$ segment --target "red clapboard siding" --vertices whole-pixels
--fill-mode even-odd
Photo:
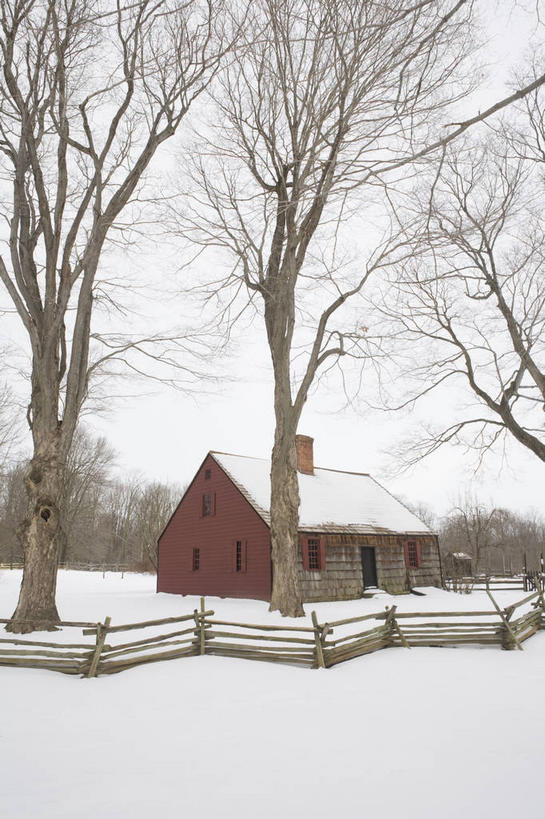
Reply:
[[[159,551],[157,591],[162,592],[269,600],[271,589],[270,537],[268,527],[210,455],[208,455],[159,540]],[[243,571],[237,572],[234,553],[237,540],[243,542],[244,558]],[[212,494],[211,514],[203,517],[203,498],[205,494]],[[192,571],[194,548],[199,548],[199,571]],[[210,479],[205,478],[205,470],[210,470]]]

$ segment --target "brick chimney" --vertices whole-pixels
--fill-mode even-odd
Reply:
[[[314,475],[313,448],[313,438],[305,435],[296,435],[296,443],[297,463],[298,471],[303,474]]]

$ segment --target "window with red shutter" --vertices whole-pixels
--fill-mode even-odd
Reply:
[[[303,569],[310,571],[320,571],[325,569],[325,539],[317,537],[302,537],[301,543],[303,562]]]
[[[418,541],[414,540],[407,540],[404,544],[405,558],[406,568],[421,568],[421,562],[420,545]]]
[[[319,541],[319,547],[320,551],[319,556],[320,566],[320,570],[325,570],[326,566],[326,539],[322,536]]]
[[[306,537],[300,536],[300,545],[301,549],[303,570],[308,570],[309,566],[308,565],[308,542]]]
[[[319,539],[313,538],[309,538],[307,541],[309,570],[320,570],[320,546]]]

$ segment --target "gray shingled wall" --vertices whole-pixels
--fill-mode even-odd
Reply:
[[[422,567],[418,569],[406,569],[402,536],[386,535],[365,535],[329,534],[324,536],[326,540],[326,565],[323,571],[303,571],[301,553],[299,561],[299,574],[303,599],[306,602],[355,599],[361,597],[364,589],[360,546],[375,546],[378,583],[379,587],[393,594],[407,592],[412,586],[441,586],[441,575],[438,548],[434,537],[419,537],[421,547]]]

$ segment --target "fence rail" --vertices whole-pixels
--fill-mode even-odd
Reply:
[[[58,569],[65,569],[75,571],[84,571],[108,573],[110,572],[119,573],[129,572],[132,564],[126,562],[122,563],[118,562],[114,563],[102,562],[78,562],[69,561],[58,563]],[[13,560],[9,561],[0,562],[0,570],[20,570],[24,568],[24,564],[22,560]]]
[[[453,647],[465,645],[498,646],[508,650],[523,649],[522,643],[545,626],[545,599],[540,588],[516,603],[501,610],[487,585],[487,592],[493,607],[486,611],[400,612],[395,605],[383,611],[324,623],[318,623],[316,613],[312,612],[312,626],[249,624],[214,618],[215,611],[206,609],[203,597],[200,609],[186,615],[112,626],[109,616],[101,623],[63,622],[61,626],[82,628],[83,637],[93,638],[87,641],[61,642],[24,639],[8,636],[0,638],[0,665],[42,668],[87,677],[116,673],[138,665],[205,654],[324,668],[388,647]],[[122,635],[127,631],[148,631],[138,640],[127,640]],[[516,617],[515,613],[526,605],[531,609]],[[168,625],[166,633],[148,633]]]
[[[496,591],[513,591],[517,590],[530,591],[543,588],[545,581],[545,574],[541,571],[526,571],[519,575],[500,576],[478,575],[459,576],[455,575],[445,577],[445,588],[450,591],[470,593],[472,591],[483,591],[489,588]]]

